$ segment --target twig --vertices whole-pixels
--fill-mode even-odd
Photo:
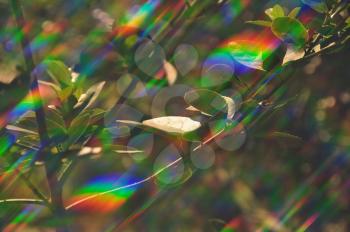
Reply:
[[[84,198],[71,204],[66,207],[66,210],[68,210],[77,206],[85,202],[95,198],[101,196],[108,194],[125,189],[131,188],[147,182],[151,180],[167,169],[171,167],[179,162],[184,158],[181,157],[170,163],[166,166],[162,168],[150,176],[137,182],[136,182],[126,185],[111,189],[104,192],[98,193]]]
[[[42,200],[38,199],[2,199],[4,200],[0,200],[0,204],[34,204],[43,205],[47,204]]]

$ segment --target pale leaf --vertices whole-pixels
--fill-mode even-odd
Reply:
[[[191,118],[178,116],[167,116],[165,117],[154,118],[152,119],[143,121],[143,124],[149,127],[153,128],[170,133],[175,133],[182,134],[187,133],[193,131],[197,129],[201,126],[201,123],[197,121],[192,120]]]

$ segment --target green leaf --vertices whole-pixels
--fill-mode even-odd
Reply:
[[[78,101],[74,107],[74,109],[82,110],[90,107],[95,103],[103,88],[105,84],[104,80],[103,82],[100,82],[92,86],[83,94],[82,94],[78,100]]]
[[[269,16],[270,19],[273,20],[280,17],[284,17],[285,16],[284,9],[278,4],[277,4],[272,8],[270,8],[265,11],[266,15]]]
[[[288,17],[295,18],[296,18],[301,9],[300,7],[297,7],[293,9],[288,15]]]
[[[91,109],[91,113],[90,124],[91,125],[95,124],[102,119],[103,119],[106,113],[106,111],[102,109],[96,108],[95,109]]]
[[[46,119],[47,127],[49,135],[51,138],[55,138],[64,139],[67,135],[67,130],[65,124],[65,122],[60,112],[56,109],[51,107],[52,108],[46,108]]]
[[[74,118],[70,125],[68,129],[68,139],[64,142],[63,147],[64,150],[67,150],[70,146],[74,144],[82,137],[83,137],[89,126],[90,116],[91,118],[91,112],[89,112],[80,114],[75,118]]]
[[[74,87],[73,86],[69,86],[67,87],[62,90],[58,92],[58,96],[61,102],[66,102],[69,97],[71,96],[74,89]]]
[[[295,46],[299,48],[303,47],[305,44],[308,38],[308,34],[307,30],[302,23],[298,20],[293,18],[287,17],[281,17],[274,20],[273,20],[271,28],[276,37],[287,43],[293,44]]]
[[[39,148],[40,143],[40,139],[38,135],[34,135],[35,134],[31,135],[23,135],[18,137],[16,143],[20,145],[29,149],[38,150]]]
[[[245,22],[247,23],[260,26],[266,27],[270,27],[272,23],[271,21],[259,20],[255,20],[253,21],[249,21]]]
[[[68,68],[63,62],[56,60],[47,60],[43,62],[47,69],[47,72],[52,79],[58,84],[63,87],[66,87],[72,85],[71,78],[71,73]]]

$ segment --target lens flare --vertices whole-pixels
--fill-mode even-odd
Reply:
[[[80,189],[74,196],[69,199],[70,209],[77,211],[81,211],[94,213],[98,212],[103,213],[113,212],[119,208],[133,195],[137,188],[131,184],[135,182],[135,178],[130,178],[126,176],[117,176],[113,175],[111,176],[104,176],[98,177],[92,180],[87,184]],[[123,188],[123,186],[127,186],[129,185],[131,186],[127,188]]]

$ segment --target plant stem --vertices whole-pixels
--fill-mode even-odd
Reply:
[[[38,79],[34,71],[35,69],[35,65],[32,51],[30,45],[30,41],[24,33],[21,42],[22,50],[26,66],[27,72],[31,77],[31,84],[30,91],[32,96],[35,96],[36,102],[35,108],[35,112],[38,129],[41,145],[39,150],[36,159],[45,161],[45,166],[46,176],[50,190],[51,198],[51,203],[53,210],[54,216],[59,217],[63,215],[65,210],[64,209],[62,198],[62,187],[59,183],[58,179],[57,172],[59,165],[56,160],[53,159],[49,156],[44,156],[46,152],[46,148],[49,143],[49,136],[47,131],[46,118],[41,95],[40,95]],[[19,0],[9,0],[10,5],[13,11],[18,27],[22,29],[25,24],[25,20],[23,14],[22,8]],[[56,231],[68,231],[67,229],[63,228],[57,228]]]
[[[38,126],[38,130],[42,146],[46,145],[48,143],[49,139],[47,131],[47,127],[45,121],[45,114],[43,106],[43,102],[39,90],[39,86],[38,81],[36,76],[33,72],[35,68],[35,62],[34,64],[33,54],[30,45],[30,41],[24,33],[21,42],[22,50],[25,62],[26,68],[27,73],[29,73],[31,77],[31,86],[30,88],[32,96],[35,96],[36,102],[36,106],[35,110],[36,118]],[[18,28],[23,28],[25,22],[21,6],[19,0],[9,0],[12,9],[15,17]],[[39,158],[44,158],[42,157],[42,152],[39,152]]]
[[[5,200],[0,200],[0,204],[5,204],[9,203],[14,204],[30,204],[45,205],[45,202],[39,199],[3,199]]]

